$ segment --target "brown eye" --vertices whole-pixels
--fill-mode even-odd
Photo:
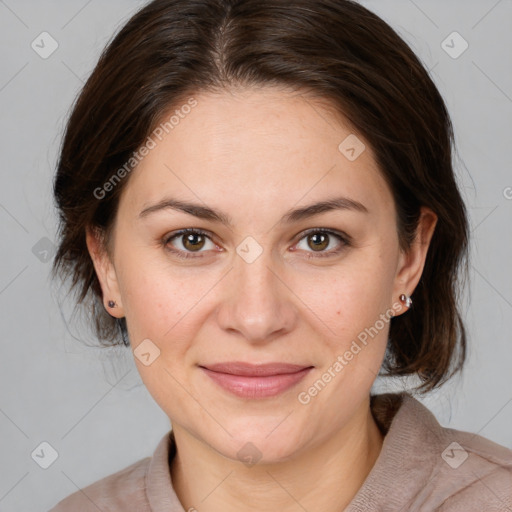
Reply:
[[[341,253],[343,250],[351,245],[351,240],[349,236],[344,234],[324,229],[310,229],[310,230],[302,234],[303,235],[296,247],[304,251],[307,258],[336,256]],[[305,241],[305,246],[301,247],[302,242]]]
[[[329,235],[322,232],[317,232],[307,236],[308,242],[309,247],[316,251],[318,250],[323,251],[329,244]]]
[[[215,249],[216,246],[207,233],[197,229],[187,228],[174,233],[168,236],[163,239],[163,244],[168,251],[181,258],[196,257],[200,257],[205,256],[201,253],[207,252],[204,248],[208,249],[207,242],[211,245],[210,249]]]
[[[192,251],[199,250],[204,246],[205,242],[205,238],[202,234],[198,233],[189,233],[182,236],[182,243],[185,249]]]

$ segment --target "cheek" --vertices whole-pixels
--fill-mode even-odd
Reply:
[[[357,336],[361,331],[375,323],[391,306],[391,296],[393,284],[393,262],[382,253],[376,246],[373,250],[354,252],[338,266],[294,274],[294,281],[291,287],[308,307],[303,309],[333,344],[343,345],[349,340]]]
[[[131,328],[131,333],[136,337],[145,337],[160,339],[178,320],[183,314],[183,297],[179,295],[180,286],[168,286],[168,278],[162,273],[148,271],[142,272],[132,271],[127,279],[123,279],[123,304],[126,316]]]
[[[307,400],[310,414],[322,417],[325,422],[334,425],[344,421],[346,410],[356,407],[371,387],[380,370],[385,352],[392,310],[391,296],[394,264],[392,259],[382,257],[383,252],[376,247],[372,250],[362,251],[353,258],[348,258],[334,272],[316,273],[306,280],[303,275],[296,281],[303,286],[298,295],[308,297],[304,301],[312,312],[310,316],[318,336],[322,337],[323,345],[318,345],[321,352],[321,364],[317,372],[301,387],[299,400]]]
[[[201,295],[201,288],[190,287],[191,283],[169,275],[168,271],[158,266],[155,262],[144,265],[137,264],[134,257],[134,265],[129,262],[123,267],[121,291],[129,335],[136,365],[141,376],[148,390],[156,397],[160,389],[172,388],[171,378],[165,369],[174,375],[181,374],[184,357],[191,342],[194,338],[198,322],[194,320],[194,307]],[[139,353],[151,353],[151,365],[146,365]]]
[[[137,369],[145,386],[153,398],[170,417],[186,401],[187,396],[182,383],[186,382],[186,358],[192,342],[196,337],[196,332],[201,324],[193,314],[200,310],[194,307],[205,292],[200,288],[188,287],[190,280],[186,281],[170,277],[167,272],[157,271],[154,264],[152,269],[143,273],[133,268],[128,280],[123,280],[123,301],[132,348]],[[144,354],[151,354],[144,360]]]
[[[182,328],[181,321],[199,300],[208,284],[201,278],[195,278],[176,266],[169,263],[162,249],[148,247],[137,251],[126,252],[119,266],[118,274],[124,310],[136,345],[137,339],[152,338],[162,341],[176,330]],[[132,246],[138,245],[133,242]]]

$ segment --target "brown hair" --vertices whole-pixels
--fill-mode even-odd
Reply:
[[[458,307],[462,270],[467,278],[468,221],[465,207],[457,187],[452,166],[452,124],[444,102],[432,79],[410,48],[385,21],[352,0],[154,0],[134,15],[108,44],[75,103],[64,134],[54,185],[54,194],[60,217],[59,231],[60,243],[53,264],[53,273],[71,278],[70,289],[77,291],[77,306],[82,304],[95,320],[95,332],[103,345],[119,344],[119,325],[126,345],[126,325],[110,316],[103,307],[101,289],[84,239],[87,225],[99,229],[108,244],[118,202],[129,175],[98,200],[96,192],[119,169],[125,165],[162,119],[163,115],[190,95],[205,91],[221,91],[229,87],[280,86],[307,91],[331,104],[371,146],[381,171],[394,196],[397,213],[397,229],[402,250],[408,247],[414,236],[422,204],[436,212],[438,219],[420,282],[413,294],[414,305],[410,311],[391,320],[387,353],[383,367],[389,375],[418,375],[421,380],[420,393],[435,388],[461,369],[466,356],[466,333]]]

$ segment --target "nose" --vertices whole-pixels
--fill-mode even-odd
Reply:
[[[293,300],[294,295],[283,276],[271,268],[271,262],[264,251],[253,263],[247,263],[243,258],[236,256],[234,262],[234,266],[228,277],[229,281],[224,284],[225,290],[221,304],[217,312],[217,320],[221,329],[237,334],[252,343],[264,344],[292,331],[297,323],[297,309]]]

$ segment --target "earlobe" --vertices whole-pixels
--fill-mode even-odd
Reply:
[[[115,267],[105,247],[103,232],[97,228],[93,227],[87,227],[86,232],[86,244],[97,276],[102,290],[104,307],[110,315],[119,318],[124,316]]]
[[[408,309],[412,306],[412,301],[411,297],[421,277],[425,264],[429,247],[434,233],[438,218],[436,214],[429,208],[422,206],[421,213],[416,232],[416,236],[408,251],[400,254],[400,262],[395,281],[394,297],[398,296],[401,304]]]

